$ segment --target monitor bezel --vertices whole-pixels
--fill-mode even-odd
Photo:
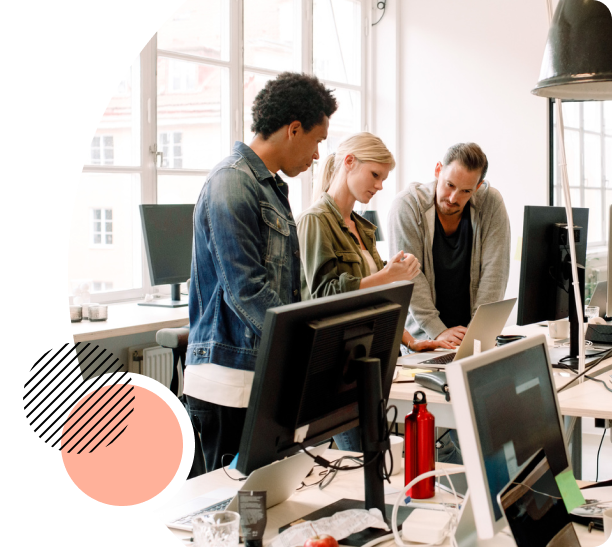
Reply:
[[[568,467],[571,468],[568,446],[549,354],[546,337],[541,334],[517,341],[447,365],[446,373],[453,404],[452,403],[456,427],[458,432],[468,485],[468,493],[474,508],[474,516],[478,537],[482,539],[491,539],[508,524],[505,515],[496,521],[489,490],[487,477],[479,437],[476,433],[476,419],[467,378],[469,372],[536,347],[543,347],[545,353],[547,365],[559,422],[559,427],[562,434]]]

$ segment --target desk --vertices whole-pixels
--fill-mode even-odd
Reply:
[[[189,322],[189,312],[188,307],[172,308],[141,306],[134,302],[114,304],[108,305],[108,320],[99,322],[92,322],[87,320],[77,323],[72,323],[71,328],[75,343],[84,342],[160,330],[164,328],[186,326]]]
[[[264,537],[265,544],[278,534],[278,529],[282,526],[342,498],[364,499],[363,480],[363,470],[356,470],[339,473],[331,484],[325,489],[321,491],[315,486],[295,493],[286,501],[268,510],[266,531]],[[187,481],[176,497],[172,501],[173,506],[185,503],[196,497],[220,487],[236,487],[236,483],[226,476],[223,470],[219,469],[213,472]],[[599,531],[588,533],[585,526],[576,525],[577,530],[582,547],[593,547],[600,546],[603,542],[603,532]],[[504,534],[499,534],[495,539],[495,545],[500,547],[509,546],[515,546],[513,539]],[[391,477],[392,485],[398,489],[403,488],[403,472]],[[329,459],[336,459],[341,452],[329,449],[324,456]],[[171,529],[177,538],[190,537],[192,533]],[[386,503],[393,504],[398,494],[386,495]],[[390,541],[380,545],[390,547],[395,544]],[[439,495],[448,496],[444,493],[437,494],[435,500],[439,500]],[[314,481],[313,477],[308,477],[307,481]],[[442,545],[450,545],[448,540]],[[158,516],[163,513],[158,510]]]

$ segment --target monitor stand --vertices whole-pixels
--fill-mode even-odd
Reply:
[[[455,534],[455,540],[458,547],[501,547],[505,545],[512,546],[516,545],[513,538],[502,534],[497,534],[494,538],[485,540],[478,538],[475,523],[473,509],[468,490],[462,504],[457,527]]]
[[[143,306],[158,307],[175,308],[188,306],[188,301],[184,300],[181,300],[180,284],[171,284],[171,299],[163,299],[153,300],[149,302],[138,302],[138,305]]]

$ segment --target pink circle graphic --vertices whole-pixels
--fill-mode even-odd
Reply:
[[[178,471],[183,451],[183,439],[179,422],[172,410],[159,396],[144,388],[130,385],[128,396],[124,386],[102,387],[91,400],[101,400],[94,407],[87,402],[89,396],[85,396],[75,405],[63,429],[61,453],[66,470],[78,488],[92,498],[103,503],[116,506],[128,506],[145,502],[162,492],[170,483]],[[109,402],[100,413],[95,414],[105,402]]]

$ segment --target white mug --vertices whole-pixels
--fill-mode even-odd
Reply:
[[[403,467],[403,456],[404,438],[390,434],[389,438],[391,451],[393,458],[393,467],[392,476],[400,473]],[[386,460],[387,470],[390,466],[390,459],[388,453],[386,453]]]
[[[554,339],[558,339],[567,338],[570,336],[570,325],[569,320],[565,320],[551,321],[548,322],[549,332],[549,336]]]
[[[612,536],[612,507],[604,510],[602,514],[603,516],[604,534],[604,538],[607,539]]]

